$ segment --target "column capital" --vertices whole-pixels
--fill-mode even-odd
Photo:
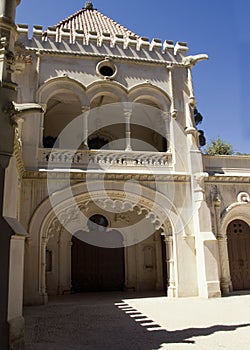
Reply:
[[[166,232],[162,232],[161,235],[162,236],[164,237],[164,241],[167,243],[169,243],[173,242],[173,235]]]
[[[123,107],[123,111],[125,115],[125,116],[130,118],[132,114],[132,103],[130,102],[124,102],[122,103]]]
[[[123,111],[125,115],[125,119],[126,118],[130,119],[132,114],[132,109],[124,109]]]
[[[81,109],[83,113],[91,111],[90,110],[90,106],[88,106],[84,105],[86,106],[81,106]]]

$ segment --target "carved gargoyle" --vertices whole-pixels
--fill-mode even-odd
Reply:
[[[197,54],[199,55],[194,55],[185,57],[183,61],[184,65],[188,67],[192,67],[193,66],[200,61],[209,59],[207,54]]]

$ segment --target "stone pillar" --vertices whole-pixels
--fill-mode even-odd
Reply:
[[[167,268],[168,276],[168,288],[167,293],[168,297],[176,297],[176,290],[175,271],[174,258],[173,241],[173,237],[167,233],[164,236],[165,241],[166,245]]]
[[[40,135],[39,140],[39,147],[42,148],[44,147],[43,141],[44,135],[44,118],[45,120],[44,114],[46,113],[41,113],[40,118],[40,126],[39,137]]]
[[[23,236],[13,235],[11,239],[10,254],[9,291],[8,317],[8,321],[10,326],[10,349],[22,349],[24,346],[24,318],[22,317],[23,301],[23,285],[24,263],[24,247],[25,237]]]
[[[230,276],[230,272],[228,255],[227,238],[226,234],[224,234],[221,230],[221,218],[220,214],[221,210],[221,202],[218,196],[214,199],[215,221],[215,226],[218,244],[219,256],[220,265],[221,279],[220,278],[221,289],[222,295],[228,295],[230,291],[232,288],[232,284]]]
[[[61,276],[61,252],[62,246],[61,233],[59,233],[58,236],[57,246],[58,252],[58,256],[57,265],[58,263],[57,269],[58,273],[57,284],[57,294],[60,295],[62,294]]]
[[[0,339],[1,349],[5,350],[9,349],[9,334],[8,313],[8,299],[9,277],[9,262],[10,246],[10,242],[12,231],[2,216],[3,208],[3,192],[4,184],[5,170],[0,165],[0,228],[0,254],[1,258],[0,279],[0,315]]]
[[[83,141],[82,145],[83,149],[89,149],[88,142],[88,125],[89,111],[89,107],[84,106],[82,109],[83,115]]]
[[[43,303],[46,304],[47,304],[48,300],[48,297],[46,289],[46,249],[48,241],[47,238],[42,237],[41,248],[41,258],[40,277],[40,294],[42,298]]]
[[[68,285],[68,290],[71,290],[72,288],[72,279],[71,272],[72,274],[71,269],[71,263],[72,247],[72,240],[71,240],[67,242],[67,249],[68,253],[67,256],[68,262],[67,260],[68,275],[67,273],[68,277],[67,283]]]
[[[189,104],[191,108],[195,108],[196,102],[194,94],[193,86],[192,81],[192,67],[190,66],[188,67],[187,68],[187,75],[188,73],[187,82],[190,94],[189,97]]]
[[[191,66],[187,66],[187,83],[189,90],[190,94],[189,97],[189,101],[186,105],[186,127],[185,132],[190,143],[190,145],[194,145],[194,148],[199,148],[199,134],[196,128],[196,126],[194,120],[193,113],[196,103],[196,101],[194,95],[192,80],[192,71]]]
[[[126,130],[125,132],[126,146],[125,150],[128,151],[132,151],[131,142],[131,127],[130,122],[132,113],[132,109],[126,108],[124,109],[125,119],[125,124]]]
[[[167,68],[169,73],[169,83],[171,95],[171,101],[172,99],[171,108],[171,115],[175,120],[177,117],[177,112],[178,114],[175,104],[174,88],[173,75],[173,71],[174,67],[170,64],[166,66],[168,67]]]
[[[171,144],[170,139],[171,135],[170,131],[170,127],[169,112],[162,112],[162,116],[165,126],[165,135],[167,143],[167,150],[165,151],[170,152],[171,150]]]
[[[203,172],[194,174],[192,178],[193,204],[193,212],[194,234],[195,238],[196,260],[199,297],[217,297],[221,296],[219,281],[219,277],[218,266],[216,258],[216,237],[212,231],[211,216],[210,211],[205,200],[204,193],[204,179],[209,175]]]

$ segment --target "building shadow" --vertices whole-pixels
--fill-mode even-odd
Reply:
[[[195,344],[194,337],[208,336],[217,332],[231,332],[244,327],[250,326],[250,324],[243,324],[227,325],[219,324],[207,327],[195,328],[188,328],[179,330],[171,331],[164,329],[139,311],[135,309],[121,299],[118,299],[109,295],[98,297],[98,293],[93,294],[72,296],[68,299],[66,295],[44,306],[30,307],[26,307],[24,311],[26,323],[25,336],[26,350],[107,350],[117,349],[122,350],[152,350],[159,349],[162,344],[171,344],[176,343],[191,344]]]

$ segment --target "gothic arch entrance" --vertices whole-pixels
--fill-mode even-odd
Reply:
[[[244,221],[239,219],[231,221],[227,228],[227,232],[228,250],[230,271],[233,288],[233,290],[250,290],[250,226]]]
[[[178,285],[176,281],[177,271],[175,250],[176,244],[172,226],[176,223],[177,230],[180,222],[171,203],[164,196],[149,189],[142,187],[143,193],[139,196],[133,192],[133,183],[128,198],[124,198],[124,187],[122,183],[123,192],[119,189],[120,184],[116,183],[116,189],[106,191],[104,198],[103,191],[92,191],[91,196],[83,184],[74,186],[74,204],[67,190],[60,191],[53,196],[54,204],[54,210],[51,209],[51,203],[49,198],[41,204],[34,214],[30,223],[29,229],[31,240],[27,242],[26,266],[32,266],[32,274],[28,271],[26,275],[26,281],[31,281],[27,286],[25,296],[25,302],[32,298],[33,302],[38,304],[47,302],[48,295],[61,294],[71,289],[71,263],[72,235],[79,231],[90,233],[86,223],[78,212],[82,212],[84,218],[90,217],[97,212],[104,215],[109,212],[109,205],[115,205],[118,210],[118,215],[107,215],[109,222],[116,223],[111,227],[122,234],[124,240],[125,288],[132,290],[163,290],[163,286],[166,287],[168,296],[173,297],[178,296]],[[35,244],[37,249],[38,264],[33,264],[32,248]],[[132,231],[130,224],[126,221],[133,219],[137,223],[142,221],[142,226],[134,226]],[[161,235],[164,239],[163,247],[166,251],[166,256],[162,256]],[[119,207],[127,212],[119,215]],[[46,264],[47,257],[50,257],[51,264]],[[96,203],[101,210],[96,210]],[[148,235],[148,229],[152,234]],[[51,265],[49,271],[47,266]],[[50,280],[48,284],[48,273]],[[144,216],[145,220],[141,220]]]
[[[71,276],[72,290],[75,292],[112,291],[121,290],[124,288],[125,278],[125,270],[124,255],[123,238],[118,230],[107,231],[108,221],[103,215],[96,214],[91,217],[89,221],[89,232],[77,231],[72,238],[71,263]],[[95,238],[90,240],[92,244],[87,241],[90,235]]]

